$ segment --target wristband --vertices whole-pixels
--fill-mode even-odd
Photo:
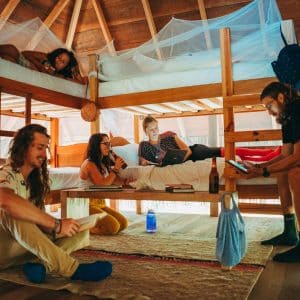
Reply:
[[[119,172],[119,170],[115,169],[110,170],[115,173],[117,175]]]
[[[54,226],[51,232],[52,233],[52,237],[55,242],[56,239],[56,233],[60,233],[62,228],[60,227],[62,227],[62,223],[61,219],[59,219],[55,218],[54,220],[55,220]],[[58,229],[59,227],[59,231]]]

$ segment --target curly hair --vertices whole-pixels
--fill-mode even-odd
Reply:
[[[9,151],[10,163],[13,169],[16,171],[24,165],[25,159],[26,154],[30,146],[34,139],[34,133],[40,133],[44,135],[48,138],[50,138],[45,127],[37,124],[30,124],[18,130],[15,135],[11,143]],[[49,182],[49,173],[47,167],[47,159],[42,164],[41,168],[34,168],[27,178],[27,183],[29,187],[30,193],[29,200],[35,205],[40,208],[44,208],[44,198],[50,189]]]
[[[47,54],[47,58],[52,67],[55,68],[55,61],[56,57],[63,53],[66,53],[69,57],[69,62],[67,66],[61,70],[56,70],[56,74],[59,74],[65,77],[69,78],[73,78],[75,68],[78,66],[78,63],[75,57],[73,52],[68,50],[64,48],[58,48]]]
[[[295,89],[290,85],[285,84],[278,82],[273,82],[269,84],[268,84],[263,90],[260,96],[260,100],[262,100],[266,97],[270,97],[276,101],[277,101],[279,93],[283,94],[284,98],[284,103],[286,104],[283,109],[280,116],[277,119],[280,124],[282,124],[286,118],[288,112],[287,111],[287,105],[295,101],[299,101],[300,97],[296,89]]]
[[[110,171],[111,167],[114,163],[112,157],[103,155],[100,150],[100,144],[106,136],[107,139],[109,135],[102,133],[97,133],[92,135],[89,139],[87,148],[86,159],[87,159],[92,162],[96,165],[100,173],[103,175],[106,173],[106,170]],[[105,168],[102,168],[104,164]]]

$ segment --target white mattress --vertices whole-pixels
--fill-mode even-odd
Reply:
[[[99,84],[99,96],[109,96],[123,94],[172,88],[205,84],[221,82],[221,71],[220,67],[212,67],[204,69],[176,72],[158,73],[153,73],[142,76],[115,81],[103,82]],[[74,96],[86,98],[86,86],[80,84],[26,68],[8,61],[0,59],[0,77],[6,78],[59,92]],[[261,78],[275,76],[269,61],[258,61],[249,63],[237,63],[233,65],[233,76],[234,80],[242,80],[254,78]]]
[[[85,97],[85,92],[86,88],[84,85],[74,82],[36,71],[29,69],[19,65],[0,58],[0,76],[12,80],[21,82],[55,91],[74,96],[81,97]]]
[[[50,190],[57,190],[71,188],[78,187],[82,186],[83,183],[79,176],[79,167],[63,167],[61,168],[49,168],[49,175],[51,183],[50,186]]]
[[[208,159],[194,162],[188,161],[182,164],[167,166],[162,168],[154,166],[147,166],[129,167],[121,172],[121,176],[125,178],[132,178],[134,181],[133,186],[140,190],[145,189],[164,190],[166,184],[187,183],[192,184],[196,191],[208,191],[208,180],[211,167],[211,159]],[[260,177],[258,178],[237,180],[237,184],[248,185],[263,185],[276,184],[276,178],[264,178]],[[226,182],[223,174],[224,168],[224,158],[217,158],[217,166],[220,178],[220,184],[222,185]]]
[[[99,88],[99,96],[110,96],[114,95],[163,89],[197,85],[221,82],[221,71],[220,67],[212,67],[210,68],[178,72],[158,73],[152,73],[147,75],[114,81],[100,83]],[[270,60],[259,61],[248,63],[237,63],[233,65],[233,80],[244,80],[249,79],[271,77],[275,75],[272,69]]]

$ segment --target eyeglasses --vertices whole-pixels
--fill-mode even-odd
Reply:
[[[271,109],[273,104],[274,100],[271,101],[267,104],[265,106],[266,109],[269,110]]]
[[[110,147],[111,143],[110,141],[106,142],[100,142],[100,144],[102,144],[108,147]]]

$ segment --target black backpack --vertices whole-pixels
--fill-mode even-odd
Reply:
[[[290,84],[295,88],[300,89],[300,47],[298,44],[294,44],[288,45],[281,31],[281,35],[285,45],[285,47],[281,49],[278,56],[277,61],[273,61],[271,64],[274,71],[278,79],[281,83]]]

